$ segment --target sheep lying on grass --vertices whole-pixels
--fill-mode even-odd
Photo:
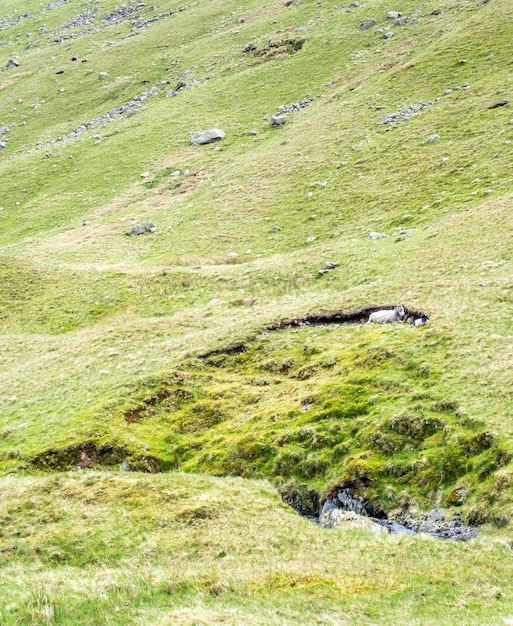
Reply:
[[[405,309],[401,306],[395,308],[392,310],[382,310],[371,313],[369,317],[368,324],[373,323],[383,324],[390,323],[403,323],[406,314]]]

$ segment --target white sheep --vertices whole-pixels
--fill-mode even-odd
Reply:
[[[369,317],[368,324],[373,323],[383,324],[388,323],[403,323],[406,314],[404,308],[401,306],[395,308],[392,310],[382,310],[371,313]]]
[[[270,119],[270,125],[273,126],[284,126],[288,121],[288,117],[284,115],[272,115]]]

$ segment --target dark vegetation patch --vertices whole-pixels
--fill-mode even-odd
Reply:
[[[185,509],[176,514],[175,518],[178,522],[187,524],[193,526],[197,526],[203,522],[217,518],[220,514],[220,512],[216,507],[201,505],[191,508]]]
[[[503,100],[505,101],[501,101],[489,106],[488,109],[493,110],[493,109],[502,107],[507,105],[509,101]]]
[[[310,328],[304,319],[280,333],[265,332],[254,340],[204,354],[183,364],[183,369],[151,383],[152,394],[123,406],[121,413],[134,438],[151,438],[155,424],[165,425],[166,434],[159,444],[159,460],[162,467],[200,473],[270,479],[280,490],[284,500],[305,515],[314,515],[321,499],[345,488],[364,502],[374,518],[398,508],[445,506],[459,506],[463,512],[473,510],[474,522],[494,517],[474,505],[500,489],[494,474],[511,460],[495,436],[478,420],[466,415],[459,402],[447,395],[441,383],[445,352],[450,348],[450,338],[431,329],[425,334],[405,325],[376,329],[338,325],[343,316],[336,314],[337,326],[326,325],[326,316],[316,316]],[[367,317],[369,309],[354,315]]]
[[[64,448],[47,450],[29,459],[30,464],[35,468],[43,470],[64,471],[72,469],[83,469],[105,467],[115,467],[127,460],[131,470],[152,473],[156,473],[162,470],[161,461],[149,455],[135,455],[131,453],[123,446],[118,446],[108,443],[100,443],[92,441],[68,446]]]
[[[305,43],[305,39],[297,37],[286,37],[279,40],[269,40],[265,45],[256,47],[251,51],[254,55],[265,61],[283,58],[294,54],[302,49]]]

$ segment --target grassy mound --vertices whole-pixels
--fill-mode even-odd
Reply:
[[[39,478],[1,478],[0,545],[2,556],[0,607],[1,622],[7,626],[18,624],[188,624],[324,624],[333,623],[456,624],[467,623],[502,624],[513,612],[510,547],[505,540],[485,538],[464,545],[430,538],[384,537],[361,530],[328,530],[317,527],[284,506],[268,483],[239,479],[219,479],[171,473],[155,475],[117,475],[86,472]]]

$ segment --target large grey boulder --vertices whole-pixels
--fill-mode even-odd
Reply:
[[[377,533],[389,533],[388,529],[382,525],[365,516],[356,513],[352,511],[345,511],[337,508],[333,508],[320,515],[319,520],[319,526],[327,528],[331,528],[348,527],[365,529]]]
[[[212,129],[193,134],[190,138],[190,143],[193,145],[200,145],[209,144],[224,139],[226,135],[224,131],[219,129]]]

